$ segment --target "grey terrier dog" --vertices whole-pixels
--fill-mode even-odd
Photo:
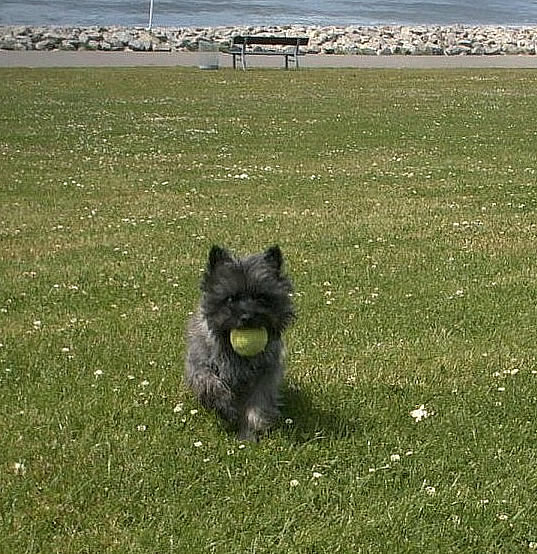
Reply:
[[[185,379],[203,406],[217,414],[238,429],[239,439],[257,440],[258,433],[268,429],[279,416],[279,392],[285,365],[285,351],[282,334],[294,319],[295,314],[291,296],[293,289],[290,279],[283,273],[283,257],[279,246],[270,247],[266,251],[239,259],[222,247],[212,246],[206,269],[201,282],[201,298],[198,310],[192,317],[188,325]],[[233,332],[240,333],[247,329],[262,336],[262,345],[253,352],[243,353],[233,343]]]

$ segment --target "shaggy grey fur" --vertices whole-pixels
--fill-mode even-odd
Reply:
[[[207,267],[201,283],[201,301],[196,314],[191,318],[188,328],[185,378],[187,384],[206,408],[216,411],[223,419],[238,428],[240,439],[256,440],[258,433],[267,429],[279,416],[278,400],[285,362],[285,352],[282,334],[295,316],[291,298],[292,288],[290,280],[283,274],[283,259],[279,246],[274,246],[261,253],[238,259],[222,247],[214,246],[210,252]],[[230,331],[235,328],[264,327],[268,330],[268,344],[262,352],[252,357],[241,357],[232,349],[230,341]]]

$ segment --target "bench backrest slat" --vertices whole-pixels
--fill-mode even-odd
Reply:
[[[233,39],[233,45],[271,45],[294,46],[306,46],[309,41],[309,37],[286,37],[264,36],[235,36]]]

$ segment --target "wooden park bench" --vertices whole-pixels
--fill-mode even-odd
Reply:
[[[246,60],[247,56],[254,56],[258,55],[269,56],[273,56],[277,55],[285,57],[285,69],[289,69],[289,63],[294,63],[297,70],[299,67],[299,57],[307,54],[299,48],[308,44],[308,37],[288,37],[266,36],[234,36],[232,42],[232,46],[227,52],[233,56],[233,68],[237,68],[237,60],[241,63],[242,69],[246,70],[247,65]],[[283,49],[276,49],[269,47],[287,47]]]

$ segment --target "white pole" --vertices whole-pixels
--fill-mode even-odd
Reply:
[[[150,0],[149,20],[148,26],[148,30],[151,30],[152,27],[153,11],[154,0]]]

